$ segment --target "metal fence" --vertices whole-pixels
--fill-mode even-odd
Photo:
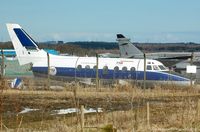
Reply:
[[[123,85],[128,83],[132,85],[138,85],[138,83],[141,87],[146,88],[146,85],[151,87],[150,83],[149,82],[146,78],[146,56],[144,53],[144,71],[143,80],[134,80],[130,78],[124,78],[123,80],[114,78],[110,79],[100,79],[99,76],[98,60],[99,58],[97,54],[96,59],[96,63],[97,65],[94,70],[95,78],[89,78],[86,76],[81,78],[76,76],[77,74],[75,73],[75,77],[70,77],[56,76],[52,75],[52,70],[56,70],[51,68],[49,63],[50,61],[49,55],[47,52],[47,58],[48,70],[46,74],[41,73],[37,73],[33,75],[33,72],[31,71],[32,65],[30,64],[20,66],[17,59],[15,58],[11,58],[9,59],[4,57],[3,50],[1,50],[1,57],[0,61],[1,65],[1,76],[2,78],[6,78],[10,81],[7,82],[11,82],[13,78],[19,77],[23,78],[27,82],[31,83],[31,85],[36,85],[34,86],[30,86],[29,87],[27,83],[24,84],[25,87],[30,88],[30,87],[35,88],[35,87],[42,88],[42,87],[48,89],[51,87],[55,88],[57,86],[63,86],[67,84],[65,83],[73,84],[80,83],[78,84],[90,85],[94,86],[98,89],[101,85],[105,85],[114,86],[118,84],[122,84]],[[199,80],[200,70],[197,70],[197,75],[193,74],[192,76],[188,76],[190,77],[197,80],[197,82],[200,82]],[[40,76],[39,77],[34,77],[34,75]],[[152,85],[156,85],[157,83],[156,82]],[[182,73],[185,74],[187,73]],[[76,72],[76,68],[75,71]]]

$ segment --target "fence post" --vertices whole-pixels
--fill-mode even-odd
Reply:
[[[1,50],[2,59],[1,64],[1,87],[2,89],[0,90],[3,90],[5,85],[4,82],[4,67],[5,69],[4,60],[4,53],[2,48]]]
[[[84,130],[84,107],[85,106],[81,105],[81,131],[83,132]]]
[[[137,109],[136,109],[134,117],[135,121],[134,127],[134,131],[137,131],[139,126],[138,127],[139,123],[138,125],[139,119],[139,114],[138,116],[139,112],[139,104],[137,104]]]
[[[100,89],[99,88],[99,74],[98,70],[99,68],[98,69],[99,61],[99,57],[97,53],[96,56],[96,90]]]
[[[146,54],[144,52],[144,78],[143,85],[143,89],[146,89]]]
[[[193,65],[194,52],[192,52],[191,57],[190,65]],[[192,73],[190,73],[190,85],[192,89]]]
[[[197,102],[197,120],[199,118],[200,114],[200,99],[198,99]]]
[[[1,66],[1,77],[3,80],[4,74],[4,53],[2,48],[1,50],[2,59]]]
[[[149,102],[147,102],[147,124],[148,130],[150,127],[150,115],[149,106]]]
[[[49,91],[50,87],[50,59],[48,51],[47,54],[47,63],[48,67],[47,76],[47,88]]]
[[[21,131],[20,130],[21,125],[23,120],[23,116],[22,116],[18,127],[17,130],[17,132]]]
[[[4,76],[3,78],[4,74],[4,56],[3,49],[1,49],[2,60],[1,65],[1,77],[0,75],[1,79],[1,94],[3,92],[4,84]],[[3,122],[2,113],[2,109],[0,109],[1,114],[0,112],[1,118],[1,132],[3,129]],[[1,105],[2,105],[2,101],[3,97],[2,94],[0,100]]]
[[[1,114],[1,131],[3,131],[3,119]]]

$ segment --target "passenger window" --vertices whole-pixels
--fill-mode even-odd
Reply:
[[[97,65],[93,66],[93,70],[96,71],[97,66],[95,66]]]
[[[115,72],[119,71],[119,67],[117,66],[114,67],[114,72]]]
[[[135,67],[131,67],[130,71],[135,71]]]
[[[153,65],[153,69],[155,70],[159,70],[158,66],[157,65]]]
[[[147,65],[147,70],[152,70],[152,69],[151,65]]]
[[[91,66],[87,65],[86,64],[85,69],[90,69],[90,67]]]
[[[80,65],[77,66],[77,71],[80,71],[82,68],[82,66]]]
[[[103,74],[108,74],[108,66],[104,66],[103,69]]]
[[[127,70],[127,67],[123,67],[122,70],[124,72],[128,71]]]

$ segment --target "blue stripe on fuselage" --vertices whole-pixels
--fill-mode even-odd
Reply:
[[[144,78],[144,71],[122,71],[120,70],[116,72],[113,70],[108,70],[106,74],[102,69],[99,69],[99,78],[106,79],[128,79],[139,80],[143,80]],[[96,77],[96,70],[92,69],[84,69],[78,70],[74,68],[65,68],[57,67],[56,70],[57,72],[55,76],[62,76],[71,77],[75,77],[94,78]],[[179,76],[167,73],[154,71],[147,71],[146,74],[146,79],[149,80],[167,81],[189,81],[189,79]],[[43,74],[47,74],[47,67],[33,67],[32,69],[34,73]]]

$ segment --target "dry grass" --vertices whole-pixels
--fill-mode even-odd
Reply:
[[[97,90],[95,87],[83,87],[79,85],[71,85],[65,84],[65,89],[57,91],[53,90],[36,90],[30,86],[26,89],[22,90],[17,90],[7,89],[2,91],[0,104],[1,108],[1,125],[0,130],[19,131],[57,131],[61,132],[68,131],[81,131],[80,120],[80,115],[78,114],[58,115],[50,116],[50,111],[57,109],[68,108],[73,108],[78,107],[79,109],[81,104],[87,107],[97,108],[100,107],[105,111],[102,113],[89,114],[85,115],[85,131],[108,131],[112,130],[123,131],[186,131],[200,131],[200,100],[199,87],[187,88],[172,86],[157,86],[153,89],[142,89],[135,86],[128,86],[102,87]],[[32,114],[22,114],[18,115],[17,113],[25,107],[40,109],[40,112],[32,112]],[[147,126],[147,114],[146,103],[150,102],[150,127]]]
[[[191,130],[199,131],[200,129],[200,125],[199,118],[196,117],[196,109],[192,109],[189,107],[185,108],[182,103],[178,102],[180,103],[174,103],[166,104],[168,103],[159,104],[155,104],[157,105],[151,104],[150,107],[150,128],[147,127],[146,118],[146,108],[144,107],[137,108],[133,110],[123,111],[118,111],[108,112],[91,115],[87,115],[85,119],[85,125],[89,127],[90,128],[85,128],[86,131],[94,131],[99,130],[104,131],[108,125],[112,125],[111,126],[119,131],[131,131],[135,130],[140,131],[147,131],[151,130],[156,131],[169,131],[167,130],[174,131],[193,131]],[[43,124],[41,125],[41,122],[37,122],[25,123],[23,125],[23,129],[27,127],[28,128],[24,130],[30,129],[32,130],[59,131],[63,131],[63,132],[67,130],[74,131],[81,131],[80,123],[76,122],[76,117],[64,117],[66,116],[51,120],[45,120]],[[41,126],[40,128],[38,130],[38,126]]]

